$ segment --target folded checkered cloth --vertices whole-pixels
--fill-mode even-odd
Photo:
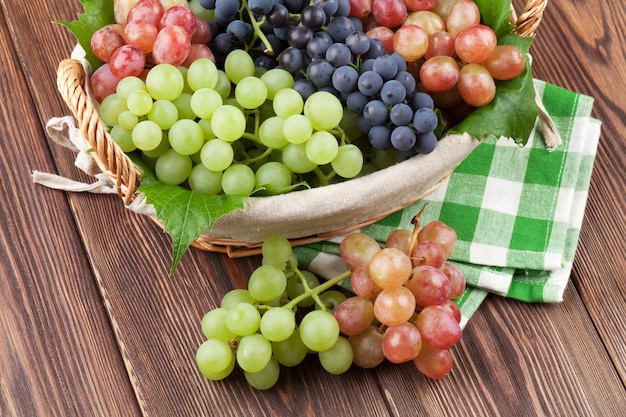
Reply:
[[[569,279],[586,203],[588,189],[600,133],[600,122],[590,117],[594,99],[535,79],[536,89],[563,140],[563,144],[551,152],[545,148],[539,123],[523,148],[508,139],[491,137],[483,141],[439,188],[422,200],[361,230],[382,243],[390,231],[400,227],[412,229],[411,218],[428,202],[421,219],[421,225],[438,218],[456,230],[458,241],[450,260],[464,272],[468,285],[466,293],[456,301],[461,308],[464,326],[489,292],[527,302],[560,302]],[[347,269],[337,253],[341,236],[334,239],[294,249],[301,263],[324,278],[329,278]]]

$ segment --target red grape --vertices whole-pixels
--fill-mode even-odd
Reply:
[[[153,24],[149,22],[140,20],[130,20],[124,27],[124,37],[127,44],[134,45],[140,48],[146,54],[151,52],[153,47],[154,42],[158,33],[158,28]]]
[[[435,242],[444,250],[444,258],[448,259],[453,250],[457,240],[457,235],[454,229],[439,220],[434,220],[425,225],[419,232],[417,236],[417,242],[431,241]]]
[[[340,255],[351,270],[362,264],[368,264],[373,255],[377,252],[381,250],[381,248],[377,241],[364,233],[356,232],[348,235],[342,240],[339,246]]]
[[[390,28],[394,28],[400,26],[407,16],[407,9],[403,0],[372,0],[372,9],[371,13],[375,20],[381,25]]]
[[[460,340],[462,333],[461,327],[453,315],[446,309],[437,305],[431,305],[424,308],[418,315],[415,323],[422,336],[423,340],[433,347],[440,350],[448,349]]]
[[[362,18],[366,17],[371,14],[372,6],[372,0],[350,0],[350,11],[349,16],[353,17]]]
[[[115,93],[120,79],[114,76],[111,71],[109,63],[105,63],[95,70],[89,78],[90,86],[96,100],[100,102],[106,97]]]
[[[376,284],[369,274],[369,264],[361,264],[352,271],[351,280],[351,286],[355,294],[366,299],[370,299],[374,297],[382,291],[382,288]]]
[[[374,302],[374,314],[377,320],[383,324],[390,326],[398,325],[409,320],[414,313],[416,305],[414,296],[410,290],[405,287],[398,287],[396,288],[383,290],[376,298]]]
[[[408,254],[409,250],[410,241],[412,232],[407,229],[401,228],[390,232],[386,239],[385,247],[391,247],[399,249],[403,252]]]
[[[417,305],[423,307],[434,305],[438,305],[443,303],[450,298],[451,290],[451,285],[446,275],[440,270],[431,266],[419,266],[414,268],[412,276],[405,285],[413,294]]]
[[[452,264],[448,263],[444,263],[440,268],[443,273],[447,276],[451,286],[451,291],[450,298],[454,299],[460,297],[465,292],[466,286],[466,281],[464,275],[459,268]]]
[[[497,38],[495,32],[488,26],[479,24],[466,27],[456,36],[455,43],[455,49],[458,57],[463,61],[470,64],[483,62],[491,56],[497,45]]]
[[[422,347],[419,354],[413,361],[418,370],[424,375],[433,379],[440,379],[449,373],[453,367],[454,361],[449,351],[444,349],[445,350],[436,349],[426,343],[422,342]]]
[[[127,22],[135,20],[139,20],[151,23],[156,26],[159,26],[162,17],[164,12],[164,7],[159,0],[140,0],[134,4],[129,11],[127,17]]]
[[[498,45],[490,57],[482,63],[492,75],[494,79],[501,80],[509,80],[515,78],[523,72],[526,64],[524,57],[519,49],[513,45]]]
[[[454,38],[465,28],[472,25],[476,25],[480,23],[480,12],[477,5],[471,0],[461,0],[452,6],[447,14],[446,23],[446,29]]]
[[[179,26],[167,26],[160,30],[155,40],[152,53],[153,59],[156,64],[167,63],[176,66],[181,65],[185,60],[191,49],[190,35],[186,30]]]
[[[362,368],[374,368],[384,361],[385,357],[382,348],[382,344],[383,334],[374,326],[369,326],[365,331],[357,335],[349,336],[348,340],[353,350],[353,364]]]
[[[459,76],[459,68],[455,59],[449,56],[442,55],[428,59],[422,66],[420,70],[420,80],[425,89],[430,92],[441,92],[449,90],[455,86]]]
[[[405,25],[396,30],[393,40],[393,45],[394,51],[401,55],[407,63],[416,61],[423,57],[428,47],[428,35],[425,30],[418,26],[414,25]]]
[[[401,363],[409,361],[417,357],[421,349],[422,342],[421,335],[417,329],[413,324],[405,322],[395,326],[388,327],[385,331],[382,342],[382,349],[385,356],[391,363]]]
[[[459,79],[457,85],[460,95],[465,102],[476,107],[481,107],[487,105],[494,99],[496,92],[496,88],[494,79],[486,68],[480,64],[468,64],[461,69],[459,73]]]
[[[454,46],[454,37],[444,30],[429,35],[428,47],[426,51],[424,56],[427,60],[432,58],[436,56],[445,56],[454,57],[456,53]]]
[[[358,334],[363,332],[366,328],[370,326],[374,320],[373,304],[371,300],[356,296],[358,297],[350,297],[337,306],[334,312],[334,315],[339,325],[341,332],[349,336]]]
[[[408,10],[413,11],[432,10],[435,6],[437,0],[403,0]]]
[[[129,76],[139,76],[145,67],[146,61],[145,53],[137,46],[126,44],[115,50],[111,56],[109,63],[111,72],[113,75],[119,79]]]
[[[410,259],[407,254],[396,248],[384,248],[373,255],[369,263],[369,272],[372,279],[383,289],[391,289],[403,285],[410,276],[413,267]]]
[[[109,62],[110,58],[114,51],[125,44],[124,35],[124,28],[118,24],[109,24],[95,31],[92,36],[90,42],[90,46],[93,53],[103,62]]]

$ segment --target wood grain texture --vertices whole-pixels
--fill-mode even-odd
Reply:
[[[4,100],[0,114],[0,179],[1,200],[0,239],[3,248],[0,269],[0,321],[3,335],[0,348],[0,416],[17,416],[138,415],[139,409],[113,332],[80,237],[73,213],[65,195],[33,185],[30,171],[37,169],[54,171],[54,161],[46,142],[38,139],[44,137],[42,125],[18,56],[28,51],[15,49],[17,24],[25,22],[18,5],[10,9],[15,15],[8,16],[5,6],[0,23],[0,48],[3,52],[1,93]],[[36,70],[32,62],[29,69]]]
[[[526,304],[490,295],[466,327],[462,341],[453,348],[456,369],[446,378],[435,382],[419,375],[411,365],[384,365],[374,370],[353,369],[340,377],[326,374],[313,356],[294,369],[283,368],[279,384],[269,392],[250,389],[240,372],[219,383],[202,379],[194,364],[195,349],[201,342],[200,319],[229,289],[245,286],[248,274],[259,262],[259,258],[237,259],[190,249],[173,276],[168,276],[172,242],[152,221],[128,211],[117,196],[68,194],[33,185],[29,175],[33,169],[58,173],[77,180],[91,181],[73,165],[74,153],[46,140],[43,126],[50,117],[68,114],[56,90],[56,64],[71,53],[74,41],[62,27],[49,23],[56,19],[72,19],[82,9],[78,0],[65,0],[57,2],[1,0],[0,43],[6,62],[0,67],[3,97],[8,98],[0,109],[0,239],[5,250],[0,253],[0,324],[5,336],[0,343],[0,415],[5,416],[338,416],[621,416],[626,408],[626,296],[626,237],[625,117],[626,93],[622,83],[626,62],[623,46],[626,18],[621,2],[550,1],[532,48],[536,78],[595,97],[594,115],[604,123],[572,279],[561,304]]]

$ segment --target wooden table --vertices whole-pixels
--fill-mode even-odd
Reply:
[[[0,238],[3,247],[0,266],[0,415],[5,416],[302,416],[594,416],[626,416],[626,278],[626,181],[623,170],[626,163],[626,105],[624,36],[626,17],[621,0],[598,2],[551,0],[532,48],[536,78],[597,98],[593,115],[604,123],[576,260],[563,303],[551,305],[525,304],[491,295],[468,324],[461,342],[452,350],[457,363],[453,372],[443,380],[431,381],[418,374],[412,366],[385,365],[373,370],[353,369],[341,376],[328,376],[313,359],[293,369],[284,369],[278,386],[266,393],[250,388],[239,373],[218,384],[204,380],[194,366],[194,353],[202,339],[200,319],[231,288],[242,285],[258,258],[232,260],[223,255],[190,250],[174,275],[169,278],[170,240],[150,219],[131,213],[116,196],[71,194],[32,184],[31,171],[55,172],[82,181],[91,181],[73,166],[74,153],[48,141],[43,127],[49,118],[69,114],[56,89],[56,65],[70,54],[75,41],[65,28],[50,23],[56,19],[72,20],[81,9],[79,1],[3,0],[0,34],[2,87],[0,166]]]

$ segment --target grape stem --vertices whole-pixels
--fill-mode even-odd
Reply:
[[[305,292],[296,297],[283,307],[293,310],[297,304],[306,299],[312,296],[320,306],[325,307],[323,303],[319,300],[318,295],[324,291],[336,285],[345,279],[349,278],[351,275],[351,271],[349,270],[336,276],[313,288],[308,288],[305,281]],[[303,277],[298,269],[296,267],[295,271],[299,276],[302,280]]]
[[[418,213],[412,218],[411,223],[413,224],[413,228],[410,241],[408,253],[411,255],[417,243],[417,237],[420,226],[420,220],[423,213],[428,203],[425,203]]]
[[[265,17],[259,22],[256,17],[249,8],[247,0],[242,0],[242,5],[247,12],[250,19],[250,23],[252,24],[254,33],[254,37],[261,40],[265,46],[263,52],[268,55],[273,56],[275,53],[269,41],[261,29],[261,25],[265,22]],[[256,39],[253,39],[251,43],[252,45]]]

